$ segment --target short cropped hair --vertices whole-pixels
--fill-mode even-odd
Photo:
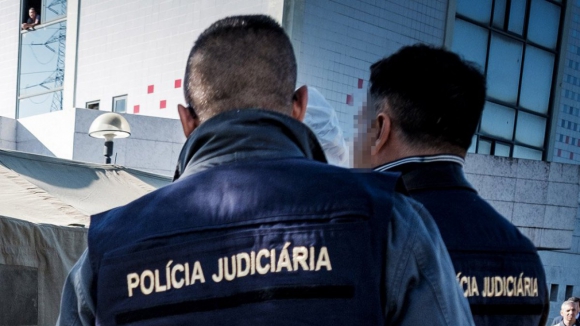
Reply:
[[[292,98],[296,82],[297,69],[295,56],[290,40],[280,25],[270,17],[261,15],[227,17],[214,23],[200,35],[191,50],[188,60],[184,82],[185,97],[202,121],[206,120],[219,113],[235,109],[258,108],[277,111],[290,115],[292,108]]]
[[[561,310],[564,310],[565,305],[566,306],[570,306],[574,307],[576,302],[568,300],[566,301],[564,301],[561,306]]]
[[[371,65],[370,94],[375,111],[386,110],[392,121],[392,125],[409,145],[421,148],[451,149],[466,151],[469,147],[482,113],[485,100],[486,84],[485,79],[476,66],[463,60],[457,55],[446,50],[425,45],[406,46],[394,54]]]
[[[580,303],[580,298],[578,297],[573,296],[569,298],[565,301],[570,301],[578,303]]]

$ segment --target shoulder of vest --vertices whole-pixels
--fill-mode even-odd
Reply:
[[[185,223],[191,229],[200,229],[220,228],[229,225],[245,226],[291,218],[295,215],[312,216],[334,216],[345,213],[367,215],[376,210],[370,207],[379,204],[384,212],[392,205],[392,193],[405,191],[399,174],[345,169],[305,159],[295,158],[291,159],[277,159],[226,164],[180,179],[172,184],[156,190],[124,206],[92,216],[89,232],[89,244],[96,247],[95,257],[99,257],[108,250],[112,250],[127,241],[139,241],[148,231],[167,232],[183,228]],[[181,212],[191,212],[205,218],[189,220]],[[237,205],[233,203],[254,203],[246,205]],[[293,194],[286,197],[285,191]]]
[[[396,192],[408,196],[410,195],[400,172],[394,172],[384,171],[386,172],[371,171],[364,169],[352,169],[353,172],[357,173],[366,177],[368,182],[373,185],[381,187],[381,188],[390,192]]]

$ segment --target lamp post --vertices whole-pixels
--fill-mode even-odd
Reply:
[[[99,116],[93,121],[89,129],[89,136],[96,138],[105,138],[104,148],[105,164],[111,164],[111,156],[113,152],[113,138],[124,138],[129,137],[131,133],[130,126],[125,118],[119,114],[110,112],[112,113],[106,113]]]

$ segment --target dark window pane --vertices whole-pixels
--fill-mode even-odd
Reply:
[[[22,34],[22,43],[20,77],[20,96],[38,93],[57,88],[63,85],[65,51],[66,27],[66,22],[59,23],[47,26],[34,31],[28,32]]]
[[[527,46],[526,49],[520,96],[520,104],[521,106],[539,113],[547,113],[552,82],[552,75],[554,67],[554,54],[544,51],[532,46]]]
[[[24,118],[30,116],[56,111],[62,110],[62,91],[57,91],[44,94],[23,99],[19,100],[19,105],[18,118]]]
[[[503,30],[504,26],[506,10],[506,0],[496,0],[495,2],[494,9],[492,25]]]
[[[512,0],[510,7],[510,14],[508,28],[509,31],[522,35],[523,34],[526,5],[526,0]]]
[[[569,298],[573,296],[573,290],[574,286],[572,285],[567,285],[565,289],[565,294],[566,292],[565,297],[568,298]]]
[[[514,146],[513,157],[515,158],[519,158],[535,160],[541,160],[542,158],[542,151],[537,150],[521,146]]]
[[[86,104],[86,108],[89,109],[95,110],[99,110],[100,105],[100,101],[93,101],[91,102],[87,102]]]
[[[551,284],[550,293],[550,301],[557,302],[558,300],[558,295],[559,285],[557,284]]]
[[[490,102],[486,102],[481,121],[481,126],[480,130],[481,134],[492,136],[507,140],[512,140],[515,120],[515,110],[501,105]]]
[[[528,39],[539,44],[552,49],[556,48],[558,36],[558,25],[560,18],[560,7],[544,0],[534,0],[532,1],[528,31]]]
[[[522,43],[498,34],[492,34],[487,74],[488,95],[499,100],[515,104],[516,103],[522,56]]]
[[[492,0],[457,0],[457,13],[464,15],[470,18],[482,23],[489,24],[490,20],[491,8]]]
[[[465,59],[477,63],[480,67],[482,72],[484,71],[487,48],[488,30],[467,22],[460,19],[456,19],[454,29],[454,35],[452,45],[452,51],[461,55]]]
[[[545,130],[546,126],[546,118],[520,111],[517,118],[516,139],[519,142],[532,146],[539,147],[543,147],[544,143]]]

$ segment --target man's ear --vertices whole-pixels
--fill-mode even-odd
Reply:
[[[375,156],[381,152],[386,146],[392,135],[391,120],[389,116],[384,112],[382,112],[377,115],[376,120],[376,129],[377,135],[375,139],[375,142],[372,147],[371,151],[371,155]]]
[[[292,113],[292,117],[300,121],[303,121],[306,112],[308,99],[308,93],[307,86],[305,85],[295,90],[293,97],[292,106],[293,104]]]
[[[194,130],[200,125],[200,121],[198,117],[192,115],[189,109],[180,104],[178,104],[178,111],[179,115],[182,125],[185,137],[189,137]]]

